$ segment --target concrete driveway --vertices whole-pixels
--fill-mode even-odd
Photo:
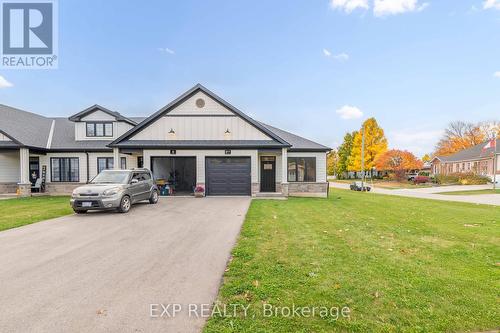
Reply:
[[[375,193],[391,195],[396,195],[408,197],[420,198],[447,201],[453,201],[480,204],[495,205],[500,206],[500,194],[494,194],[464,195],[449,195],[437,194],[443,192],[462,191],[475,190],[492,189],[492,185],[458,185],[456,186],[441,186],[424,188],[392,189],[387,189],[376,187],[372,190]],[[349,183],[330,182],[330,187],[345,189],[349,189]]]
[[[250,202],[251,198],[168,198],[155,205],[141,204],[134,207],[129,214],[105,213],[90,213],[86,215],[73,215],[0,232],[0,332],[198,332],[204,326],[205,318],[188,317],[187,304],[211,304],[215,298],[232,248],[236,240]],[[182,311],[173,318],[150,316],[151,303],[166,305],[172,303],[182,304]],[[163,310],[160,305],[153,305],[153,315],[159,315]]]

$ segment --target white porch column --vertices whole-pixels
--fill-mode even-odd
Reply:
[[[282,160],[282,174],[281,178],[282,184],[282,193],[287,196],[288,196],[288,182],[287,178],[288,174],[288,165],[287,160],[288,156],[287,151],[288,153],[287,148],[282,148],[282,152],[281,156]]]
[[[29,176],[30,178],[29,169],[29,149],[25,148],[20,148],[20,184],[25,184],[30,183],[30,181]]]
[[[18,186],[20,196],[29,196],[31,193],[31,187],[29,167],[29,148],[20,148],[20,176]]]
[[[121,169],[120,158],[119,148],[113,148],[113,162],[114,170],[118,170]]]

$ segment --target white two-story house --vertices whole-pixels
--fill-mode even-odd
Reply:
[[[172,194],[190,194],[197,185],[205,188],[206,195],[258,195],[262,193],[273,193],[285,195],[327,196],[326,155],[330,148],[252,119],[201,85],[197,85],[147,118],[125,117],[118,113],[96,105],[67,118],[50,118],[6,106],[0,105],[0,193],[18,192],[22,195],[28,195],[32,188],[38,190],[38,184],[48,193],[70,193],[72,189],[91,180],[96,174],[105,169],[128,169],[142,167],[150,169],[158,183],[169,184]]]

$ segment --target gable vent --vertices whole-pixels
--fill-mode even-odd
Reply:
[[[203,108],[205,106],[205,102],[204,99],[200,98],[198,98],[195,103],[197,104],[195,105],[199,108]]]

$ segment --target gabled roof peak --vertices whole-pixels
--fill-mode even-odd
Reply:
[[[208,96],[240,117],[285,147],[291,146],[290,144],[264,126],[247,115],[199,83],[197,84],[185,92],[168,104],[147,118],[137,126],[131,129],[123,135],[112,142],[110,146],[112,146],[126,139],[130,138],[133,134],[137,133],[165,114],[169,112],[192,96],[197,92],[200,91],[204,93]]]
[[[138,124],[136,122],[126,117],[122,116],[119,112],[113,111],[102,106],[98,104],[95,104],[69,117],[68,120],[76,122],[81,121],[82,118],[89,114],[98,110],[106,113],[114,117],[119,121],[123,121],[133,125],[134,125]]]

